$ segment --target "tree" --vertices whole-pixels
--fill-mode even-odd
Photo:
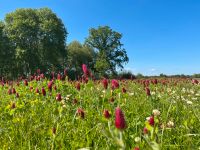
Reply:
[[[5,20],[5,30],[6,34],[12,43],[15,49],[16,53],[15,57],[16,59],[16,67],[19,72],[17,74],[23,74],[21,73],[28,74],[33,73],[37,68],[41,68],[44,72],[45,71],[50,68],[54,67],[57,69],[62,68],[64,61],[65,63],[66,53],[65,44],[67,33],[65,28],[62,22],[50,9],[46,8],[39,9],[19,9],[6,15]]]
[[[89,68],[93,68],[94,64],[93,60],[95,57],[95,53],[93,49],[93,48],[90,47],[86,45],[82,45],[80,42],[76,41],[72,41],[67,47],[68,57],[68,62],[69,68],[74,69],[76,70],[76,74],[79,75],[82,73],[82,67],[81,69],[82,64],[86,64]]]
[[[126,63],[129,61],[126,51],[123,47],[122,49],[123,44],[121,42],[122,34],[112,30],[110,27],[106,26],[101,27],[101,26],[96,29],[95,28],[91,28],[89,31],[89,37],[86,39],[85,44],[90,46],[94,48],[97,54],[96,62],[95,65],[95,69],[98,73],[103,74],[107,73],[108,74],[113,73],[111,74],[116,74],[116,69],[118,68],[122,69],[125,62]]]
[[[3,76],[7,76],[11,74],[11,71],[13,67],[14,54],[14,50],[12,46],[11,47],[10,42],[8,38],[5,34],[4,32],[5,24],[2,22],[0,22],[0,77]]]

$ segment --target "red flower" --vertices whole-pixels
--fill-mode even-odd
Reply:
[[[61,95],[59,92],[56,97],[57,102],[58,101],[61,101],[62,100]]]
[[[148,129],[145,127],[144,126],[143,133],[146,134],[148,133]]]
[[[55,84],[54,88],[55,92],[57,90],[57,86]]]
[[[49,91],[53,91],[52,90],[53,81],[51,81],[48,83],[48,87]]]
[[[40,74],[40,78],[44,79],[44,74],[42,74],[44,73]]]
[[[110,114],[108,110],[104,110],[103,114],[105,118],[109,119],[111,115]]]
[[[24,81],[24,85],[27,86],[28,86],[28,80],[26,78]]]
[[[31,90],[34,88],[31,86],[30,89]]]
[[[78,82],[76,86],[77,90],[81,91],[80,90],[80,83]]]
[[[42,88],[42,92],[43,96],[46,96],[46,92],[43,86]]]
[[[114,78],[111,82],[112,88],[113,89],[119,88],[119,84],[117,80],[115,79]]]
[[[16,98],[19,98],[19,94],[17,92],[16,94]]]
[[[124,93],[126,93],[126,90],[123,86],[122,91]]]
[[[156,79],[154,79],[153,83],[156,84],[158,83],[158,80]]]
[[[36,88],[36,93],[40,93],[38,88]]]
[[[67,76],[67,69],[64,69],[64,76]]]
[[[77,112],[80,117],[84,119],[85,115],[84,111],[82,110],[84,109],[78,108]]]
[[[115,110],[115,124],[116,128],[121,129],[125,129],[126,127],[126,123],[123,112],[121,110],[118,106]]]
[[[37,74],[40,74],[41,70],[39,69],[37,69]]]
[[[154,124],[154,118],[155,117],[151,116],[148,121],[151,126],[155,125]]]
[[[15,102],[11,103],[10,109],[11,108],[12,109],[16,108],[16,105]]]
[[[12,93],[15,94],[16,92],[15,88],[12,88]]]
[[[140,150],[139,147],[135,147],[134,150]]]
[[[82,64],[82,69],[84,73],[85,76],[88,77],[86,76],[90,75],[90,73],[86,65],[84,64]]]
[[[108,87],[108,80],[104,78],[102,81],[104,88],[107,89]]]
[[[58,72],[57,76],[57,80],[61,80],[61,76]]]
[[[151,96],[150,90],[147,86],[146,88],[146,92],[147,96]]]
[[[198,84],[200,82],[198,80],[194,79],[192,81],[193,84]]]
[[[9,96],[10,95],[12,94],[12,90],[10,88],[8,91]]]

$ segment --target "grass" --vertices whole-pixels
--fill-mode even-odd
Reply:
[[[93,81],[91,80],[87,83],[81,83],[80,91],[75,88],[78,81],[74,82],[55,80],[53,86],[57,86],[57,90],[49,91],[47,86],[49,81],[46,78],[39,81],[30,81],[26,87],[22,81],[18,84],[13,82],[12,86],[7,84],[0,86],[0,149],[18,149],[22,150],[33,149],[79,149],[83,148],[92,149],[133,149],[137,147],[141,149],[170,149],[193,150],[200,148],[200,84],[192,84],[191,80],[183,79],[161,79],[157,85],[150,82],[149,88],[151,92],[151,96],[147,96],[142,80],[125,80],[119,81],[120,87],[114,90],[111,89],[110,84],[106,90],[100,81]],[[127,128],[123,130],[116,129],[115,124],[115,111],[116,107],[120,107],[124,114],[127,126]],[[146,119],[146,118],[152,115],[154,109],[160,110],[160,115],[154,117],[155,123],[152,127]],[[19,98],[16,97],[16,94],[8,94],[8,90],[13,86],[19,94]],[[103,112],[106,108],[112,116],[108,120],[104,117]],[[81,118],[77,112],[80,107],[84,112],[84,118]],[[56,95],[61,92],[62,101],[56,101]],[[46,96],[42,96],[41,89],[43,86],[47,92]],[[144,134],[143,131],[144,127],[148,129],[148,133]],[[35,88],[39,88],[40,94],[35,92]],[[123,87],[126,89],[126,93],[121,92]],[[114,97],[114,102],[109,101]],[[174,125],[169,125],[170,120]],[[29,87],[33,87],[32,91]]]

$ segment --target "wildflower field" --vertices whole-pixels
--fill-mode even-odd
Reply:
[[[86,78],[76,81],[69,81],[66,75],[61,81],[60,73],[55,79],[46,79],[43,74],[38,74],[30,79],[25,79],[13,82],[6,82],[2,81],[0,87],[0,149],[24,150],[55,149],[114,149],[155,150],[162,149],[171,150],[175,149],[188,150],[193,150],[200,149],[200,85],[197,80],[176,78],[177,79],[164,79],[122,80],[110,80],[106,79],[98,80],[94,80],[91,78]]]

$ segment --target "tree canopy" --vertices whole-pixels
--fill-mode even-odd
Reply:
[[[80,75],[82,72],[82,67],[81,69],[82,64],[86,64],[89,68],[93,68],[94,67],[94,63],[95,53],[93,48],[86,45],[82,45],[80,42],[76,41],[72,41],[67,47],[68,57],[68,62],[67,60],[69,68],[75,69],[77,75]]]
[[[122,34],[119,33],[111,29],[110,27],[106,26],[101,26],[96,29],[95,28],[91,28],[89,31],[89,36],[86,40],[85,43],[90,46],[96,49],[97,55],[95,66],[96,71],[102,73],[110,73],[115,74],[117,68],[123,68],[123,64],[128,62],[128,60],[129,60],[125,49],[122,47],[123,45],[121,42]]]
[[[20,74],[24,73],[27,74],[32,73],[38,68],[43,69],[41,70],[46,71],[49,69],[56,68],[60,68],[64,65],[66,57],[66,53],[65,44],[67,33],[63,23],[50,9],[46,8],[42,8],[40,9],[19,9],[6,15],[5,20],[5,27],[4,31],[6,35],[10,41],[15,50],[16,67]]]
[[[7,76],[14,78],[23,75],[29,75],[34,73],[39,68],[43,72],[49,74],[53,71],[62,72],[66,67],[69,71],[74,70],[77,76],[82,74],[82,64],[86,64],[90,68],[93,73],[97,73],[99,75],[108,75],[115,74],[117,69],[123,68],[123,65],[128,62],[128,56],[121,42],[122,34],[117,32],[106,26],[96,28],[91,28],[89,31],[89,35],[83,44],[78,41],[73,41],[67,45],[66,41],[68,33],[61,19],[53,12],[49,8],[31,9],[25,9],[21,8],[7,14],[6,15],[4,20],[0,22],[0,76]]]

